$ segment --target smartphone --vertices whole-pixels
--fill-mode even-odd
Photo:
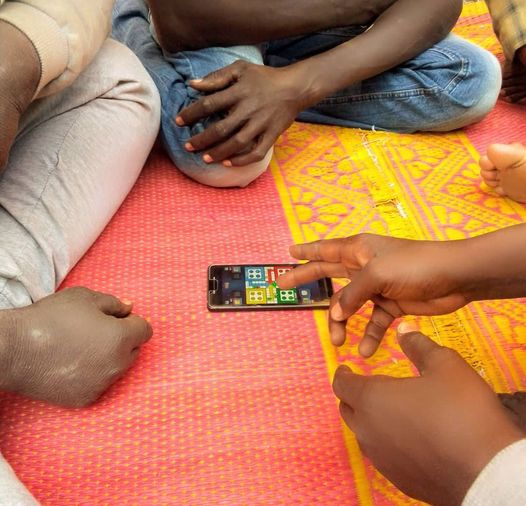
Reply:
[[[282,290],[277,286],[276,281],[279,276],[296,267],[298,264],[265,264],[251,265],[211,265],[208,269],[208,310],[213,311],[238,310],[300,309],[325,309],[329,307],[329,302],[333,292],[332,282],[328,277],[292,289]]]

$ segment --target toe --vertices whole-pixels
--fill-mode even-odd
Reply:
[[[483,178],[485,184],[493,189],[499,186],[499,181],[494,181],[487,179]]]
[[[497,170],[502,171],[522,166],[526,166],[526,149],[523,145],[510,144],[491,144],[487,150],[488,159],[493,163]]]
[[[496,170],[481,170],[480,173],[481,177],[483,178],[485,182],[490,183],[495,183],[499,181],[500,181],[500,172]]]
[[[479,165],[482,170],[487,171],[495,171],[496,169],[495,165],[490,160],[487,155],[483,155],[480,159],[479,161]]]

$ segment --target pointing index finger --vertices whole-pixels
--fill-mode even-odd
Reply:
[[[308,243],[293,245],[289,248],[290,253],[294,258],[306,260],[314,260],[330,262],[341,262],[343,250],[347,239],[329,239],[327,240],[321,240]]]
[[[294,287],[327,277],[331,278],[348,277],[349,274],[345,267],[339,263],[319,262],[315,261],[300,265],[280,276],[277,281],[279,287],[283,289],[288,289]]]

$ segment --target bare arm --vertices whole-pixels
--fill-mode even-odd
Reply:
[[[306,105],[312,105],[327,96],[355,82],[359,82],[379,74],[414,57],[444,38],[449,32],[459,17],[462,7],[462,0],[398,0],[382,14],[368,31],[341,45],[325,53],[320,54],[297,64],[301,80],[309,83],[306,92],[308,97]]]
[[[397,0],[332,0],[328,1],[312,0],[265,0],[205,0],[198,2],[191,2],[183,0],[148,0],[160,42],[164,49],[175,52],[184,49],[194,49],[217,45],[255,44],[279,38],[293,36],[338,26],[369,24]]]
[[[216,113],[229,111],[226,118],[188,140],[187,149],[204,152],[204,161],[222,162],[230,166],[240,166],[262,160],[278,136],[288,127],[301,111],[319,102],[326,97],[348,86],[379,74],[417,55],[446,36],[460,14],[463,0],[397,0],[384,11],[367,31],[332,49],[284,67],[274,68],[238,61],[199,80],[189,83],[197,90],[207,95],[181,111],[176,120],[179,126],[193,124],[200,119]]]
[[[38,85],[41,75],[41,65],[35,49],[30,40],[19,30],[10,24],[0,20],[0,125],[0,170],[4,167],[13,141],[16,135],[20,116],[27,108],[31,102]]]

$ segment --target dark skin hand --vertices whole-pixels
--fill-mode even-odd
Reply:
[[[305,0],[299,5],[291,0],[276,0],[269,2],[247,2],[240,0],[195,4],[162,0],[149,0],[162,47],[175,50],[216,45],[256,43],[337,26],[375,23],[366,32],[328,51],[283,68],[275,69],[239,61],[189,84],[206,95],[182,111],[175,121],[180,125],[189,125],[215,114],[222,114],[226,117],[190,139],[186,147],[190,151],[201,152],[206,163],[220,162],[227,166],[240,166],[262,160],[277,138],[292,122],[300,111],[313,105],[337,91],[385,71],[419,54],[444,37],[454,24],[462,8],[461,0],[420,0],[334,1],[329,4],[320,0]],[[199,19],[200,32],[190,28],[189,19]],[[174,27],[181,26],[180,34]]]
[[[329,320],[332,343],[338,346],[343,344],[346,336],[345,329],[347,320],[370,299],[374,304],[372,315],[359,348],[360,353],[367,357],[375,352],[385,333],[395,319],[406,314],[421,315],[433,315],[450,313],[473,300],[522,297],[526,295],[526,267],[523,254],[526,246],[526,225],[522,224],[470,239],[457,241],[416,241],[364,234],[344,239],[334,239],[293,246],[289,250],[294,258],[310,261],[285,274],[278,279],[279,287],[286,289],[325,277],[348,278],[352,281],[332,297]]]
[[[503,81],[501,95],[505,101],[522,105],[526,105],[526,46],[525,46],[517,50],[514,62],[507,61],[504,63],[503,70]]]
[[[20,117],[31,103],[39,82],[41,73],[41,67],[38,55],[30,40],[19,30],[8,23],[0,21],[0,123],[2,127],[0,131],[0,170],[5,167],[11,146],[16,136]]]
[[[365,377],[354,373],[346,366],[341,366],[336,372],[333,385],[334,392],[340,400],[340,412],[345,422],[355,434],[362,450],[380,472],[407,495],[434,505],[454,506],[460,505],[468,490],[482,470],[500,450],[524,438],[524,434],[510,419],[495,394],[476,372],[453,350],[439,346],[422,334],[415,332],[399,335],[400,347],[421,373],[417,378],[394,378],[386,376]]]
[[[151,336],[152,330],[147,321],[131,313],[132,307],[113,296],[81,288],[70,288],[52,295],[24,308],[0,311],[0,338],[1,342],[0,363],[1,368],[0,389],[67,407],[79,407],[91,404],[132,365],[138,355],[140,348]]]

